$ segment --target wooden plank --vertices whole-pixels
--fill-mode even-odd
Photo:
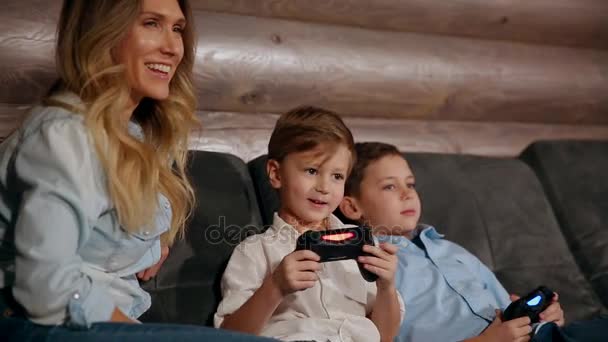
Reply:
[[[197,9],[265,17],[269,17],[363,27],[372,29],[455,35],[485,39],[508,40],[534,43],[608,49],[608,2],[604,0],[568,0],[498,1],[478,0],[456,1],[434,0],[258,0],[204,0],[192,2],[192,6]]]
[[[396,145],[400,150],[408,152],[424,152],[466,154],[485,156],[499,156],[510,157],[519,155],[532,141],[556,139],[583,139],[608,140],[608,126],[593,126],[513,123],[491,123],[378,119],[370,118],[352,118],[345,118],[346,124],[350,127],[357,141],[380,141]],[[194,133],[191,138],[191,147],[195,149],[215,151],[234,154],[247,161],[267,152],[267,144],[278,115],[265,113],[229,113],[200,111],[199,116],[203,124],[203,130]]]
[[[350,116],[403,118],[428,120],[509,121],[578,124],[608,124],[608,51],[547,47],[406,33],[386,32],[197,11],[196,18],[200,35],[195,72],[195,83],[201,109],[231,112],[281,112],[303,103],[321,105]],[[0,103],[30,104],[44,93],[55,77],[52,49],[53,25],[41,21],[34,29],[13,29],[9,35],[0,36],[0,49],[4,51],[0,59]]]
[[[7,103],[29,104],[36,101],[45,94],[56,77],[54,57],[55,31],[61,5],[61,0],[24,0],[22,1],[3,1],[0,16],[0,102]]]
[[[572,49],[414,34],[377,31],[249,17],[198,12],[199,31],[206,33],[200,40],[196,78],[202,109],[232,112],[282,112],[298,104],[314,104],[330,108],[349,116],[455,120],[510,121],[556,123],[608,124],[608,51]]]
[[[381,141],[394,144],[405,152],[426,152],[468,154],[487,156],[517,156],[530,142],[546,139],[585,139],[608,140],[608,126],[559,125],[543,124],[503,123],[403,120],[345,117],[346,124],[350,127],[357,141]],[[238,113],[199,111],[198,115],[201,120],[203,129],[193,133],[190,140],[191,149],[197,149],[231,153],[247,161],[267,152],[267,145],[278,114],[266,113]],[[5,104],[0,104],[0,140],[14,130],[25,116],[31,107]]]
[[[31,106],[27,105],[14,105],[4,104],[0,103],[0,141],[2,140],[15,130],[23,120],[31,108]]]

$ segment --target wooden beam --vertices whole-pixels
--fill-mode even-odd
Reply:
[[[608,140],[608,126],[559,125],[547,124],[496,123],[404,120],[360,118],[345,118],[346,124],[350,127],[357,141],[381,141],[393,144],[403,151],[410,152],[427,152],[465,154],[488,156],[516,156],[530,143],[537,140],[564,139],[581,139]],[[265,113],[238,113],[199,111],[198,115],[201,120],[203,129],[191,134],[190,144],[192,149],[210,150],[234,154],[247,161],[267,152],[267,143],[279,114]],[[13,131],[32,107],[0,104],[0,140]]]
[[[200,39],[196,79],[202,109],[233,112],[281,112],[300,104],[315,104],[333,109],[347,116],[386,117],[428,120],[509,121],[555,123],[608,124],[608,51],[562,48],[403,33],[377,31],[249,17],[198,12],[199,30],[205,34]]]
[[[465,154],[488,156],[513,157],[518,155],[531,143],[538,140],[575,139],[608,140],[608,126],[592,126],[514,123],[495,123],[405,120],[354,118],[345,118],[346,124],[350,127],[357,141],[380,141],[396,145],[401,150],[407,152],[423,152]],[[267,144],[278,115],[266,113],[229,113],[200,111],[199,115],[204,128],[191,136],[191,145],[193,149],[209,150],[234,154],[247,161],[267,152]]]
[[[255,16],[363,27],[372,29],[453,35],[484,39],[518,41],[539,44],[545,44],[604,49],[608,49],[608,2],[604,0],[544,0],[522,1],[513,0],[503,1],[474,0],[460,1],[430,0],[235,0],[203,0],[192,2],[192,6],[197,9]]]
[[[393,32],[378,31],[197,11],[196,18],[200,34],[195,73],[195,84],[201,109],[230,112],[282,112],[294,106],[305,103],[328,107],[348,116],[371,117],[388,117],[423,120],[476,121],[506,121],[575,124],[608,124],[608,51],[563,48]],[[0,103],[30,104],[44,94],[55,77],[53,58],[54,25],[50,19],[38,21],[34,18],[0,21],[0,33],[6,24],[12,28],[0,36],[0,50],[5,51],[0,64]],[[35,20],[26,26],[22,21]]]

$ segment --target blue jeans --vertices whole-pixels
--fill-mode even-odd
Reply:
[[[532,342],[603,342],[608,341],[608,317],[602,317],[591,320],[578,321],[568,324],[561,328],[553,323],[546,324],[540,328],[532,340]]]
[[[0,340],[8,342],[16,341],[23,342],[66,342],[85,341],[89,342],[114,341],[157,342],[202,342],[207,341],[230,342],[272,342],[276,340],[201,326],[168,324],[136,324],[114,323],[94,323],[90,329],[84,330],[76,330],[61,326],[46,326],[35,324],[24,318],[0,318]]]

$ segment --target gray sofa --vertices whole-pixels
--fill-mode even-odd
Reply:
[[[522,294],[543,283],[559,292],[568,321],[591,318],[608,312],[608,148],[608,142],[563,142],[538,142],[528,147],[519,158],[497,158],[460,155],[413,153],[405,153],[416,175],[423,206],[422,222],[432,224],[449,239],[460,244],[475,254],[495,272],[508,291]],[[265,173],[265,155],[247,163],[234,156],[215,152],[192,151],[189,171],[196,190],[197,206],[189,225],[187,237],[175,245],[157,277],[143,285],[153,295],[153,306],[141,319],[150,322],[173,322],[212,325],[212,317],[220,298],[220,279],[233,248],[248,235],[262,232],[271,222],[272,214],[279,206],[277,194],[270,188]]]

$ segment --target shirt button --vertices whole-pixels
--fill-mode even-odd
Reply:
[[[80,296],[79,293],[74,293],[73,296],[74,299],[77,300],[81,297]]]
[[[143,235],[144,234],[146,236],[147,236],[151,233],[148,231],[144,231]]]

